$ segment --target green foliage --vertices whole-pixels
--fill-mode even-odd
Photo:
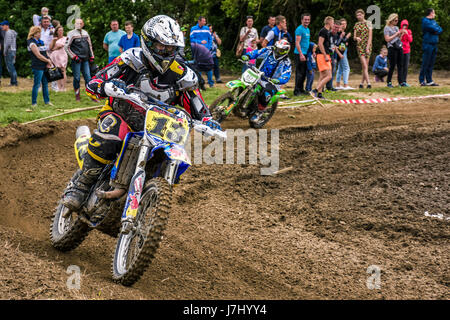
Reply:
[[[425,0],[421,1],[399,0],[245,0],[225,0],[221,1],[209,0],[147,0],[125,1],[91,0],[73,2],[68,0],[20,0],[14,1],[0,0],[0,20],[8,19],[11,23],[11,27],[18,32],[16,66],[20,76],[31,76],[29,53],[26,48],[26,38],[32,23],[32,14],[39,14],[43,5],[49,8],[51,17],[58,20],[65,26],[68,19],[73,13],[67,11],[68,6],[76,4],[81,8],[81,16],[85,21],[85,28],[90,34],[93,44],[97,64],[102,67],[107,64],[107,53],[102,47],[104,35],[110,30],[109,24],[112,19],[117,19],[122,27],[127,19],[135,22],[135,32],[139,34],[142,26],[148,18],[157,14],[167,14],[178,20],[181,25],[188,24],[190,28],[197,23],[198,16],[205,15],[223,41],[221,48],[223,54],[221,65],[235,71],[240,69],[240,65],[236,61],[233,53],[238,41],[239,30],[244,24],[245,15],[254,15],[254,26],[259,30],[267,24],[267,16],[282,14],[287,18],[289,32],[294,35],[295,29],[300,23],[301,14],[309,11],[312,15],[311,29],[313,41],[317,41],[317,35],[326,16],[330,15],[336,18],[346,18],[348,22],[348,31],[352,31],[355,22],[354,11],[359,8],[366,10],[370,5],[378,5],[381,9],[381,29],[374,31],[373,46],[374,50],[373,59],[381,46],[385,44],[383,34],[384,21],[390,13],[398,13],[401,20],[408,18],[414,39],[412,46],[412,62],[421,63],[421,19],[426,8],[433,7],[437,15],[437,20],[444,30],[440,40],[436,67],[447,68],[450,64],[450,33],[448,29],[450,22],[446,0]],[[356,58],[355,45],[350,45],[349,58]],[[187,45],[189,45],[189,30],[186,35]]]

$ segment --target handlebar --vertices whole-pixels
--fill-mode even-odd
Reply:
[[[150,109],[146,102],[142,99],[141,95],[145,96],[149,101],[149,103],[166,111],[170,108],[175,108],[176,110],[181,112],[185,115],[190,127],[197,131],[201,132],[207,136],[215,136],[226,140],[226,132],[219,130],[210,128],[210,127],[202,123],[201,121],[192,119],[191,115],[184,109],[169,105],[161,101],[155,99],[147,94],[141,90],[133,86],[129,86],[125,89],[131,93],[126,93],[124,90],[119,88],[112,83],[105,83],[105,91],[107,95],[123,99],[129,100],[133,102],[146,109]]]

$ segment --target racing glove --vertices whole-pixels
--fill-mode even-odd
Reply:
[[[77,55],[73,55],[75,56],[71,59],[73,60],[77,63],[80,63],[81,61],[81,60]]]
[[[270,81],[274,84],[279,84],[280,82],[280,80],[278,79],[270,79]]]
[[[117,88],[122,89],[127,95],[128,93],[127,86],[125,82],[123,80],[119,79],[111,79],[113,80],[108,81],[117,87]]]
[[[222,130],[220,124],[211,117],[204,117],[202,120],[202,124],[203,124],[209,127],[214,130]]]

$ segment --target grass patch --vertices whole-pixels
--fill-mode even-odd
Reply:
[[[50,92],[50,100],[55,106],[45,105],[43,99],[41,91],[38,96],[38,107],[31,108],[31,91],[21,91],[19,92],[0,92],[0,125],[4,126],[10,123],[15,122],[22,123],[54,115],[79,108],[101,105],[105,104],[105,100],[98,102],[93,101],[86,95],[81,94],[81,101],[77,103],[73,91],[63,92]],[[87,118],[95,118],[99,110],[90,110],[57,117],[53,120],[73,120]],[[204,98],[208,105],[220,95],[227,91],[225,88],[214,87],[202,92]]]
[[[76,102],[73,91],[67,92],[50,92],[50,100],[53,104],[53,106],[45,105],[43,100],[42,93],[39,93],[37,102],[39,106],[32,108],[31,105],[31,91],[23,91],[19,92],[0,92],[0,124],[5,125],[14,122],[25,122],[53,115],[74,109],[98,105],[102,104],[91,100],[89,97],[83,95],[80,102]],[[97,111],[93,110],[62,116],[55,119],[64,120],[71,120],[90,117],[95,117]]]

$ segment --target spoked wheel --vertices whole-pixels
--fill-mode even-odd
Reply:
[[[52,220],[50,228],[50,239],[53,247],[61,251],[69,251],[74,249],[81,244],[89,232],[90,230],[89,226],[82,221],[76,214],[72,212],[60,202],[57,207]],[[72,181],[78,177],[79,172],[77,172],[72,179]]]
[[[259,129],[263,127],[271,118],[274,114],[276,110],[278,103],[279,102],[274,102],[273,104],[268,106],[263,112],[263,113],[259,115],[257,119],[252,121],[252,118],[254,114],[251,115],[249,119],[249,123],[250,127],[257,129]],[[257,109],[257,108],[258,107],[254,108]]]
[[[237,99],[243,90],[243,89],[239,87],[220,96],[209,106],[209,108],[214,120],[218,121],[220,123],[226,119],[227,115],[224,110],[226,110],[236,103]],[[234,106],[233,111],[234,113],[237,109],[237,106]]]
[[[151,262],[161,241],[167,224],[170,211],[171,188],[166,180],[162,178],[155,178],[147,182],[144,191],[134,224],[129,232],[120,232],[113,259],[112,270],[112,276],[114,281],[127,286],[130,286],[139,280]]]

